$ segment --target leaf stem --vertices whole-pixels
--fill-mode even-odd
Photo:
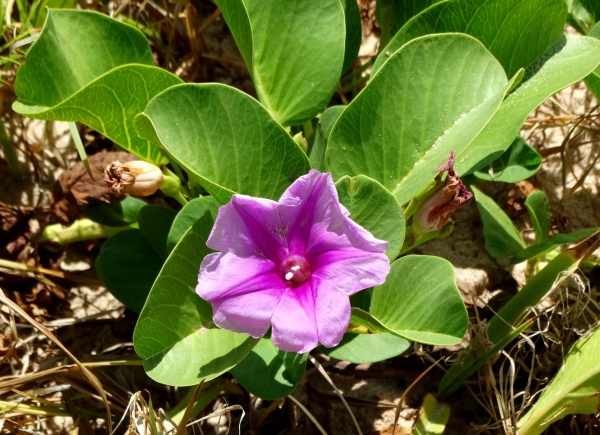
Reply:
[[[4,152],[5,159],[11,171],[16,178],[21,179],[23,178],[23,173],[22,168],[17,156],[16,149],[9,136],[5,127],[4,123],[0,119],[0,143]]]

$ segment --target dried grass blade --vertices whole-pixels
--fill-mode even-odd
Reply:
[[[5,296],[4,292],[0,288],[0,302],[6,305],[26,320],[64,351],[75,363],[79,367],[83,374],[88,380],[93,387],[97,390],[105,406],[106,410],[109,433],[112,432],[112,421],[110,409],[106,394],[101,384],[94,374],[83,365],[54,335],[52,332],[31,317],[22,309],[16,304]]]

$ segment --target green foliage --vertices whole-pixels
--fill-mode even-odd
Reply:
[[[337,120],[346,107],[347,106],[331,106],[322,113],[318,121],[314,141],[310,150],[309,155],[311,167],[321,172],[326,172],[328,165],[325,160],[325,154],[329,136],[334,125]]]
[[[277,0],[216,0],[230,28],[254,82],[258,98],[276,120],[284,125],[297,125],[312,118],[325,108],[336,88],[344,63],[346,38],[344,10],[339,0],[304,0],[300,2],[289,2]],[[352,50],[347,51],[347,58],[351,57]],[[349,13],[348,20],[354,20]]]
[[[411,18],[440,0],[380,0],[376,2],[376,13],[377,21],[381,30],[380,41],[380,53],[387,46],[390,40]]]
[[[210,380],[229,370],[244,358],[250,351],[257,341],[246,335],[216,328],[212,323],[212,309],[209,303],[201,299],[195,292],[199,266],[204,256],[211,252],[205,244],[213,224],[212,218],[208,212],[192,226],[172,252],[164,265],[151,290],[134,331],[134,343],[136,352],[144,361],[144,367],[148,375],[158,382],[178,386],[197,385],[202,379]]]
[[[456,169],[460,175],[467,174],[484,167],[504,153],[517,136],[527,116],[538,106],[550,96],[585,77],[600,64],[600,41],[588,37],[572,36],[562,36],[552,47],[527,68],[522,83],[507,96],[496,113],[483,130],[469,146],[457,152],[457,162]]]
[[[555,377],[539,397],[535,404],[523,418],[518,422],[519,434],[526,435],[538,435],[545,431],[550,424],[570,414],[596,414],[600,405],[600,399],[598,393],[600,389],[600,364],[598,364],[598,356],[600,352],[600,331],[596,330],[589,336],[582,338],[573,345],[566,356],[563,364]]]
[[[558,40],[562,33],[566,18],[567,7],[564,0],[456,0],[440,2],[418,15],[401,28],[379,56],[373,68],[372,74],[376,73],[389,56],[409,41],[428,34],[458,32],[468,34],[480,40],[502,65],[508,76],[513,76],[520,69],[526,67]]]
[[[170,253],[190,227],[203,216],[206,211],[209,211],[214,221],[218,215],[219,204],[213,197],[208,196],[206,197],[196,198],[192,200],[185,206],[181,209],[175,218],[169,232],[167,240],[167,248]]]
[[[336,187],[340,201],[348,210],[352,219],[369,231],[377,238],[388,241],[389,245],[386,254],[391,262],[398,256],[404,240],[405,224],[403,211],[393,195],[378,182],[363,175],[351,178],[347,176],[343,177],[336,183]]]
[[[513,254],[526,248],[526,244],[511,220],[501,208],[495,203],[493,199],[484,194],[474,186],[471,186],[483,224],[483,232],[486,243],[486,247],[490,254],[495,257],[501,259]]]
[[[174,220],[177,214],[174,210],[158,205],[148,205],[141,209],[138,217],[140,230],[146,240],[152,247],[155,252],[165,261],[169,254],[167,248],[167,239]]]
[[[535,191],[528,196],[525,202],[525,205],[529,213],[536,237],[536,242],[539,243],[546,241],[549,237],[551,221],[550,220],[551,215],[550,204],[547,195],[541,191]]]
[[[170,88],[153,99],[142,113],[136,119],[136,126],[140,135],[161,145],[170,156],[222,204],[227,203],[233,193],[242,193],[247,195],[277,199],[294,180],[308,171],[310,166],[306,155],[290,136],[257,101],[238,90],[221,84],[185,84]]]
[[[96,270],[100,278],[109,291],[121,302],[127,307],[136,312],[141,311],[151,288],[162,267],[164,261],[146,240],[139,229],[132,229],[117,233],[105,241],[96,260]]]
[[[390,331],[409,340],[423,343],[441,345],[450,345],[460,343],[467,329],[469,319],[454,279],[454,268],[449,262],[438,257],[408,255],[393,262],[391,271],[384,284],[375,288],[372,295],[370,314]]]
[[[321,351],[330,357],[358,364],[377,362],[385,360],[401,354],[410,347],[410,342],[401,337],[389,333],[367,334],[360,334],[346,333],[339,345],[333,348],[327,348],[321,347]]]
[[[270,338],[262,338],[245,358],[230,371],[244,388],[253,394],[265,400],[272,400],[285,397],[292,393],[297,385],[304,377],[308,353],[302,354],[287,352],[277,349]]]
[[[426,36],[412,41],[392,56],[364,89],[341,114],[329,137],[326,158],[335,180],[343,176],[366,175],[376,180],[392,192],[400,204],[405,204],[431,181],[435,168],[448,158],[451,151],[460,152],[476,137],[496,111],[510,85],[501,66],[477,40],[464,34]]]
[[[492,162],[489,166],[475,172],[474,175],[480,179],[500,182],[515,183],[530,177],[538,171],[542,163],[542,157],[527,143],[523,137],[518,136],[504,153],[497,159]]]
[[[40,36],[28,51],[27,60],[18,71],[15,88],[19,100],[12,105],[15,111],[28,117],[47,120],[78,121],[93,128],[144,160],[156,163],[165,162],[157,146],[137,137],[133,124],[134,117],[144,109],[151,98],[170,86],[181,83],[180,79],[164,70],[154,67],[149,43],[137,29],[95,12],[71,10],[50,10],[45,26]]]
[[[122,201],[109,204],[99,201],[92,203],[85,208],[85,216],[94,221],[103,225],[115,227],[124,226],[137,222],[140,210],[147,204],[143,201],[131,196],[126,196]]]
[[[424,399],[420,414],[417,423],[413,432],[414,435],[441,435],[444,431],[448,420],[450,416],[450,406],[442,402],[437,401],[435,397],[431,394],[428,394]]]
[[[359,6],[356,0],[340,0],[341,3],[344,10],[345,24],[345,51],[342,72],[345,72],[351,68],[355,61],[358,55],[362,41],[362,23]]]
[[[591,235],[600,229],[600,228],[590,228],[565,234],[559,234],[543,242],[537,243],[522,250],[515,253],[511,260],[511,264],[517,264],[526,260],[539,257],[551,251],[564,244],[577,242]]]

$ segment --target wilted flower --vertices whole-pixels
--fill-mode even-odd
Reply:
[[[390,262],[384,253],[389,243],[376,239],[373,235],[350,219],[348,211],[340,204],[331,175],[313,170],[301,177],[286,190],[278,202],[236,194],[228,204],[220,208],[215,224],[206,245],[219,252],[206,256],[201,265],[197,293],[212,304],[214,312],[213,319],[216,325],[222,328],[248,334],[256,338],[263,336],[272,323],[272,337],[276,346],[283,350],[303,353],[313,349],[319,342],[328,347],[338,345],[349,323],[350,315],[349,295],[364,289],[382,284],[390,270]]]
[[[148,196],[153,194],[160,188],[163,183],[164,177],[160,168],[148,162],[136,160],[128,162],[122,164],[118,161],[113,162],[106,167],[103,178],[106,183],[112,192],[118,195],[127,194],[138,196]]]
[[[449,172],[446,178],[442,183],[440,176],[436,186],[432,192],[424,199],[416,211],[413,218],[413,232],[417,235],[440,229],[454,213],[455,211],[464,206],[472,199],[473,194],[468,191],[453,168],[455,163],[455,153],[452,151],[447,162],[437,169],[438,174],[445,171]]]

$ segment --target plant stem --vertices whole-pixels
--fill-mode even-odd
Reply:
[[[70,226],[65,228],[60,224],[55,224],[45,227],[40,238],[40,243],[48,242],[52,242],[64,245],[81,241],[92,240],[102,238],[107,238],[117,233],[128,229],[137,228],[137,223],[126,226],[112,227],[99,224],[89,219],[84,218],[76,221]]]
[[[23,178],[23,173],[20,162],[19,162],[15,147],[10,138],[3,122],[0,119],[0,143],[2,147],[6,161],[11,171],[16,178],[21,179]]]

